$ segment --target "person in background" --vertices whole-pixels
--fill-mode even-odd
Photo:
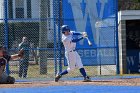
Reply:
[[[22,59],[20,59],[19,64],[19,77],[22,78],[27,78],[27,74],[29,63],[29,51],[30,45],[28,41],[28,38],[27,37],[24,37],[23,36],[22,41],[19,45],[19,50],[22,49],[24,50],[24,55]]]

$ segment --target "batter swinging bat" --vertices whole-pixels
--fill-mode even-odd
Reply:
[[[88,42],[89,46],[92,46],[92,44],[88,37],[86,37],[86,38]]]

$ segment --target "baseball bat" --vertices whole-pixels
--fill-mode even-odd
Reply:
[[[87,41],[88,41],[88,45],[91,46],[92,46],[92,44],[88,37],[86,37]]]

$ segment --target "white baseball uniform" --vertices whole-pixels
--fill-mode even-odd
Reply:
[[[70,32],[70,35],[67,36],[63,34],[62,37],[62,41],[65,48],[65,56],[67,60],[68,66],[67,71],[70,72],[70,71],[75,69],[76,68],[80,68],[78,69],[83,68],[83,65],[81,59],[79,55],[75,50],[76,46],[76,43],[74,42],[72,42],[73,36],[73,32]]]

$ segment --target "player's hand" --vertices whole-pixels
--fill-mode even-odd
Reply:
[[[18,56],[21,58],[23,58],[24,54],[24,50],[23,47],[20,51],[19,49]]]
[[[87,32],[82,32],[82,34],[83,38],[84,38],[88,37]]]

